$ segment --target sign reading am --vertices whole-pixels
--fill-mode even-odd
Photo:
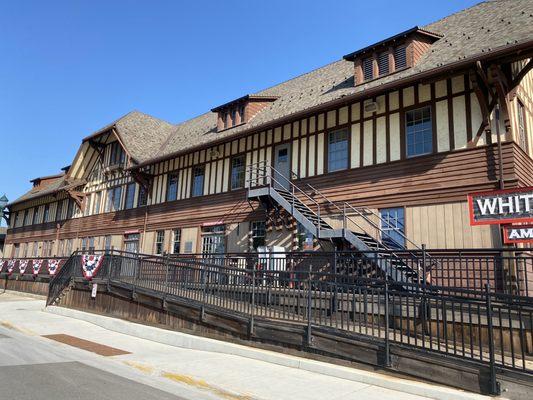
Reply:
[[[486,192],[481,192],[469,194],[468,197],[470,220],[470,225],[501,224],[506,224],[520,222],[533,222],[533,187],[518,188]]]
[[[504,243],[508,244],[517,243],[529,243],[533,242],[533,225],[511,225],[503,227],[503,235]]]

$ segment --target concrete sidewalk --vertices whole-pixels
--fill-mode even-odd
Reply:
[[[0,325],[17,331],[22,334],[43,340],[42,335],[66,334],[129,352],[130,354],[107,357],[96,356],[132,370],[155,382],[166,381],[165,387],[157,386],[165,391],[169,383],[204,392],[212,398],[239,399],[331,399],[352,398],[390,400],[434,398],[441,399],[481,399],[485,397],[447,388],[329,364],[170,331],[93,314],[53,306],[44,313],[44,300],[6,293],[0,296]],[[55,347],[67,345],[54,342]]]

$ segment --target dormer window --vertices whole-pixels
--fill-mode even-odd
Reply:
[[[273,96],[253,95],[248,95],[210,110],[218,114],[217,123],[217,130],[220,131],[238,126],[246,123],[271,102],[275,101],[278,98]]]
[[[110,156],[109,161],[109,166],[121,165],[124,164],[125,160],[125,153],[123,149],[118,141],[114,141],[116,142],[111,143],[109,149]]]
[[[431,44],[438,40],[441,36],[437,34],[415,27],[409,30],[345,56],[344,60],[353,61],[355,68],[355,85],[361,84],[415,65],[419,58],[430,48]]]

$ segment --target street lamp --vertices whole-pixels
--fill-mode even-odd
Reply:
[[[0,198],[0,220],[5,217],[4,213],[4,209],[5,209],[8,203],[8,199],[5,194],[1,197]]]

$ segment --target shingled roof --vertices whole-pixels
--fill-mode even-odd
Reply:
[[[354,87],[354,69],[353,62],[342,59],[277,85],[253,94],[259,96],[276,96],[277,100],[268,105],[246,124],[217,132],[217,115],[212,111],[175,125],[136,111],[130,113],[97,132],[90,137],[114,128],[137,165],[143,165],[173,156],[191,149],[246,132],[259,129],[311,109],[348,98],[363,96],[392,84],[409,79],[414,79],[423,74],[436,73],[447,66],[451,67],[463,61],[473,61],[478,57],[493,54],[502,49],[529,43],[533,40],[533,0],[489,0],[420,28],[441,36],[413,67]]]
[[[267,106],[250,121],[246,124],[217,133],[217,115],[209,112],[192,119],[168,128],[167,137],[162,142],[158,130],[146,134],[146,129],[139,130],[139,136],[131,132],[131,147],[136,145],[132,142],[140,141],[143,147],[140,151],[136,151],[136,161],[143,164],[170,156],[224,138],[239,134],[249,130],[258,129],[279,119],[349,96],[361,95],[370,90],[381,86],[484,54],[489,54],[501,48],[533,40],[533,0],[494,0],[481,3],[423,27],[425,31],[433,32],[441,36],[421,58],[415,66],[395,74],[374,80],[366,84],[354,86],[354,69],[352,61],[340,60],[267,89],[254,93],[260,96],[278,96],[277,100]],[[153,141],[153,146],[145,147],[147,138]],[[162,144],[156,149],[158,143]]]

